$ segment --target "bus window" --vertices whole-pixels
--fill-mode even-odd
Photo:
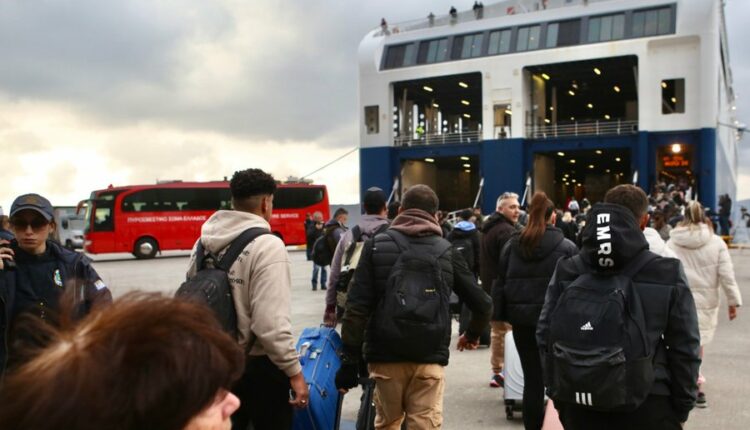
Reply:
[[[302,208],[320,203],[324,198],[324,189],[320,187],[310,187],[308,188],[277,188],[274,197],[273,205],[275,209],[291,209]]]
[[[104,192],[106,193],[101,193],[93,203],[94,208],[93,231],[101,232],[105,231],[109,232],[114,231],[114,202],[116,197],[119,192]]]

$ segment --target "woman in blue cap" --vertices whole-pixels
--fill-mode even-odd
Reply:
[[[70,300],[75,314],[70,316],[77,319],[89,312],[93,306],[112,302],[111,293],[91,265],[91,261],[85,255],[66,249],[48,238],[56,227],[53,216],[53,207],[47,199],[37,194],[26,194],[16,198],[11,207],[10,216],[11,231],[16,237],[11,241],[0,240],[0,327],[4,328],[0,333],[0,374],[4,371],[9,360],[13,363],[24,360],[14,354],[14,344],[23,345],[25,340],[32,337],[30,333],[13,332],[14,322],[22,315],[41,319],[56,325],[61,300]]]

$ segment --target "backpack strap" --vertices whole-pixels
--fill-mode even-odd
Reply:
[[[388,236],[394,241],[399,249],[399,251],[404,252],[410,248],[410,244],[408,240],[404,234],[396,230],[392,229],[389,229],[384,232]]]
[[[246,230],[231,242],[230,247],[221,259],[216,265],[216,267],[227,272],[235,261],[244,250],[246,246],[260,236],[266,234],[270,234],[270,231],[265,228],[259,227],[255,227]]]

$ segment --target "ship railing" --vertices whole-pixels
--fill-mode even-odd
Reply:
[[[582,5],[605,0],[510,0],[486,5],[480,10],[466,10],[457,12],[456,16],[437,14],[427,11],[424,18],[417,19],[390,24],[384,27],[377,27],[374,36],[379,37],[433,27],[452,25],[484,19],[490,19],[500,17],[558,8]]]
[[[467,131],[469,132],[433,134],[424,134],[418,137],[414,136],[399,136],[394,138],[394,146],[411,146],[434,145],[463,144],[468,144],[480,142],[482,139],[482,131]]]
[[[575,136],[623,135],[634,134],[638,132],[638,120],[627,121],[621,120],[607,120],[601,121],[597,120],[595,121],[577,121],[554,124],[536,125],[526,125],[526,134],[527,138],[549,138]]]

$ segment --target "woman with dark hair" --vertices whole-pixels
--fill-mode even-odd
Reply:
[[[492,288],[493,303],[497,318],[508,322],[513,326],[513,337],[520,357],[524,375],[523,412],[525,430],[541,430],[544,413],[544,388],[541,363],[535,336],[537,323],[545,300],[546,290],[559,259],[577,254],[576,244],[565,238],[561,230],[555,227],[556,217],[553,204],[543,192],[536,192],[532,198],[529,209],[528,223],[520,233],[516,233],[503,248],[500,258],[499,275]]]
[[[239,400],[229,391],[244,369],[244,355],[237,343],[221,330],[214,317],[206,307],[181,300],[165,298],[156,294],[134,293],[121,298],[105,310],[92,313],[76,326],[57,329],[48,324],[41,324],[30,319],[45,346],[30,352],[31,359],[8,375],[0,393],[0,428],[7,430],[33,430],[37,429],[62,430],[227,430],[231,428],[230,416],[239,406]]]
[[[720,236],[716,235],[710,220],[706,215],[703,207],[698,201],[691,201],[686,208],[684,218],[670,233],[670,240],[666,243],[682,262],[688,281],[688,285],[693,295],[697,311],[700,332],[701,356],[703,352],[703,347],[712,341],[717,326],[720,301],[719,290],[723,290],[727,298],[729,320],[733,320],[737,315],[737,308],[742,305],[742,297],[736,281],[732,262],[727,246]],[[698,382],[699,389],[696,407],[703,408],[707,407],[706,398],[701,388],[705,378],[701,375]]]

